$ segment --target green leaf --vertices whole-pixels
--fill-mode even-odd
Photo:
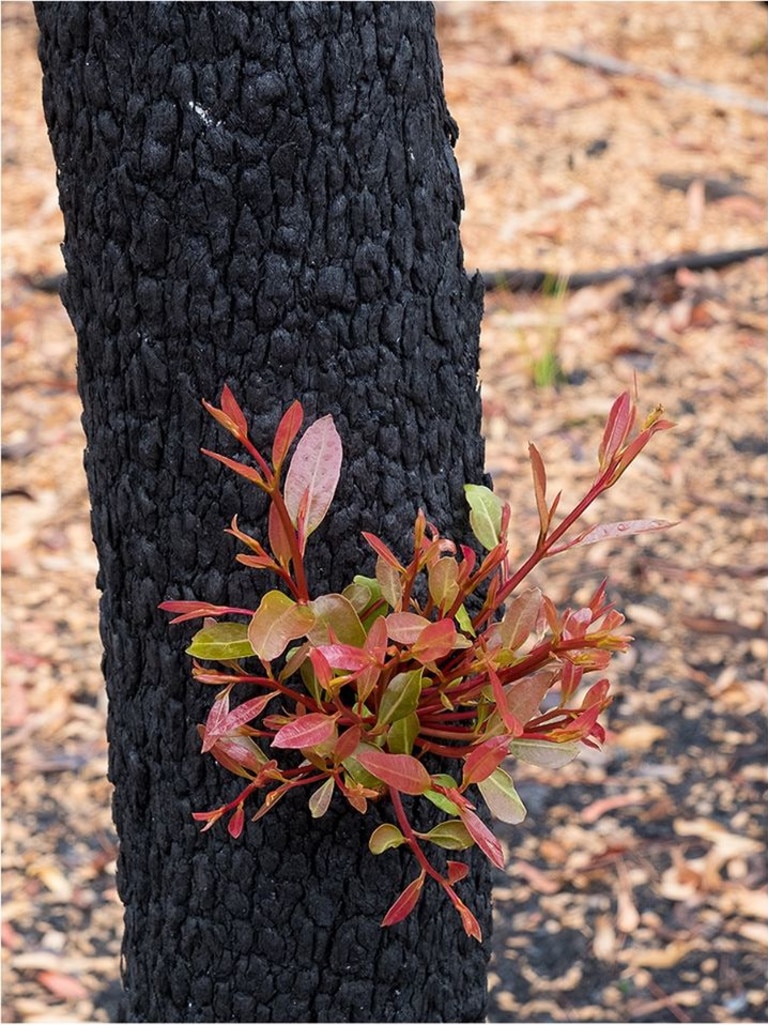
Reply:
[[[475,842],[463,822],[457,818],[447,821],[441,822],[427,833],[418,833],[420,837],[427,840],[444,849],[451,850],[463,850],[473,846]]]
[[[268,662],[281,655],[290,641],[306,635],[315,622],[315,615],[307,605],[299,605],[286,595],[273,589],[265,594],[247,629],[247,635],[253,649],[262,661]]]
[[[406,840],[400,829],[395,825],[388,823],[383,823],[376,828],[371,835],[368,842],[369,850],[375,855],[396,847],[406,842]]]
[[[484,548],[491,550],[499,543],[503,505],[500,499],[486,486],[469,484],[464,486],[464,490],[470,509],[470,525],[474,535]]]
[[[449,609],[455,600],[459,592],[458,573],[458,563],[453,557],[443,557],[428,568],[428,587],[431,598],[437,607],[442,611]]]
[[[460,630],[472,637],[477,636],[473,626],[471,618],[465,606],[462,604],[457,611],[455,618]]]
[[[421,693],[423,668],[395,675],[389,682],[381,698],[377,721],[378,725],[392,723],[405,717],[416,711]]]
[[[363,767],[356,757],[350,756],[342,760],[342,765],[348,775],[353,782],[358,783],[367,788],[382,791],[382,781]]]
[[[369,606],[382,598],[380,585],[376,579],[357,575],[353,579],[353,583],[347,586],[342,593],[351,603],[359,615],[363,614]]]
[[[389,605],[394,609],[398,608],[402,599],[402,583],[399,570],[379,555],[376,562],[376,579],[382,595]]]
[[[321,818],[327,811],[331,801],[335,784],[335,779],[331,776],[313,792],[309,799],[308,805],[312,818]]]
[[[308,635],[308,639],[315,645],[331,643],[331,631],[336,641],[358,647],[362,647],[366,638],[366,632],[354,606],[348,598],[340,594],[322,595],[310,602],[309,606],[316,618],[315,623]]]
[[[574,760],[579,754],[579,741],[570,741],[561,743],[539,740],[522,740],[518,739],[510,742],[509,755],[536,766],[547,768],[559,768]]]
[[[459,814],[459,809],[457,805],[442,793],[431,789],[425,791],[423,796],[440,809],[450,815],[455,816]],[[457,785],[453,783],[454,788]]]
[[[420,726],[418,715],[414,712],[394,722],[387,733],[387,748],[391,753],[411,754],[415,740],[418,735]]]
[[[305,533],[308,537],[323,520],[332,501],[340,475],[342,456],[342,444],[331,415],[326,415],[310,425],[301,438],[296,448],[287,471],[284,488],[284,500],[294,526],[298,526],[298,512],[303,503],[306,508]]]
[[[511,824],[517,824],[525,819],[527,813],[526,809],[518,794],[511,778],[505,770],[498,768],[485,779],[476,784],[493,816],[502,821]]]
[[[228,622],[226,623],[216,623],[206,626],[195,634],[190,645],[186,650],[187,654],[197,658],[219,661],[248,657],[254,655],[254,650],[248,638],[248,627],[244,624]]]

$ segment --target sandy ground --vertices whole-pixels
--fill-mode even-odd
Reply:
[[[489,292],[482,338],[482,372],[489,468],[501,493],[513,500],[521,556],[536,538],[525,443],[534,439],[548,463],[552,489],[575,497],[592,474],[600,424],[614,396],[637,380],[643,405],[663,404],[678,426],[641,458],[599,511],[602,520],[657,516],[681,521],[673,531],[572,553],[548,565],[537,581],[557,602],[576,601],[608,573],[612,597],[626,612],[637,643],[617,668],[606,750],[558,772],[514,769],[530,817],[502,833],[511,867],[497,878],[490,1017],[493,1021],[766,1021],[765,702],[766,451],[765,406],[766,261],[764,257],[713,271],[631,279],[546,297]],[[115,1011],[122,912],[114,888],[115,838],[110,819],[96,604],[72,331],[56,297],[30,287],[29,279],[61,272],[61,223],[39,96],[31,4],[3,4],[3,614],[3,1021],[105,1021]],[[462,232],[468,269],[537,268],[558,275],[651,262],[686,251],[711,252],[765,245],[765,112],[766,28],[765,7],[751,3],[452,3],[439,4],[438,25],[449,105],[462,130],[457,151],[467,200]],[[610,74],[596,66],[595,54],[634,65],[634,73]],[[587,67],[572,60],[574,50],[590,52]]]

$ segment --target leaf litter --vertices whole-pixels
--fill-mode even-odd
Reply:
[[[682,521],[670,532],[596,545],[545,565],[539,580],[556,599],[589,594],[607,572],[612,600],[628,611],[635,647],[622,659],[605,749],[556,770],[509,764],[529,814],[524,823],[500,829],[510,868],[497,873],[489,1016],[491,1021],[760,1021],[766,1019],[765,690],[766,463],[765,400],[766,260],[758,259],[716,271],[680,271],[656,281],[629,280],[537,297],[495,291],[487,296],[481,344],[487,463],[501,497],[518,501],[513,531],[522,555],[539,529],[525,449],[533,441],[546,460],[553,494],[593,475],[596,431],[613,395],[636,380],[646,405],[662,402],[679,428],[660,439],[653,459],[641,457],[599,510],[603,521],[655,517]],[[55,178],[37,89],[36,33],[29,3],[3,7],[4,424],[3,925],[3,1021],[104,1021],[117,1013],[121,911],[114,884],[116,841],[110,818],[94,555],[90,540],[72,330],[56,297],[30,288],[29,280],[62,272]],[[766,22],[760,5],[718,3],[599,5],[452,3],[437,6],[449,108],[462,129],[457,151],[466,199],[462,231],[467,269],[541,268],[557,274],[649,262],[689,250],[706,252],[763,245],[765,118],[716,96],[668,89],[653,79],[575,65],[554,51],[563,45],[694,80],[764,98]],[[712,180],[738,182],[738,195],[705,186]]]

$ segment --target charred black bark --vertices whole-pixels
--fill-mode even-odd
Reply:
[[[234,512],[252,533],[264,533],[264,507],[247,486],[198,454],[199,445],[230,452],[225,435],[202,413],[200,397],[215,400],[228,381],[254,424],[253,438],[269,440],[282,410],[299,396],[310,418],[332,412],[346,447],[342,479],[331,515],[309,544],[314,589],[343,587],[354,573],[373,569],[358,533],[367,528],[406,552],[414,513],[420,505],[448,536],[466,537],[462,484],[484,476],[476,371],[482,285],[464,274],[458,228],[462,197],[452,146],[456,130],[445,106],[431,6],[411,3],[39,3],[44,100],[66,228],[64,301],[77,331],[93,531],[98,550],[115,821],[120,835],[119,888],[125,905],[124,982],[130,1021],[463,1021],[484,1017],[487,949],[466,938],[445,896],[428,883],[417,915],[387,931],[378,922],[397,893],[416,871],[393,851],[374,860],[365,846],[378,812],[364,818],[336,801],[324,820],[310,821],[304,795],[283,803],[234,842],[220,828],[201,836],[190,812],[219,804],[238,784],[200,754],[196,725],[206,714],[212,693],[190,682],[184,627],[169,628],[156,604],[167,597],[254,604],[261,577],[235,567],[233,541],[221,532]],[[489,875],[475,856],[477,890],[467,900],[489,933]]]

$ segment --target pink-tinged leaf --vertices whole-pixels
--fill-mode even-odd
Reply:
[[[385,621],[383,617],[379,617],[374,621],[369,630],[364,647],[369,654],[372,661],[381,664],[385,658],[387,647],[387,631]]]
[[[296,399],[282,416],[275,434],[272,450],[272,460],[275,471],[279,470],[302,424],[304,413],[300,402]]]
[[[430,621],[424,617],[413,613],[405,612],[389,614],[384,620],[389,638],[401,644],[410,645],[416,642],[426,627],[430,626]]]
[[[294,526],[298,526],[300,507],[305,505],[304,530],[306,538],[317,528],[324,518],[331,503],[339,480],[342,460],[342,443],[331,416],[327,415],[310,425],[298,443],[287,472],[284,488],[284,500]]]
[[[272,747],[292,749],[312,748],[324,743],[333,737],[336,727],[337,716],[326,716],[321,713],[311,713],[293,720],[282,727],[276,734],[272,741]]]
[[[411,912],[418,902],[425,879],[425,872],[422,870],[418,877],[407,886],[389,909],[381,923],[382,927],[394,925],[405,919]]]
[[[491,831],[471,809],[460,809],[461,818],[475,842],[492,863],[498,868],[504,868],[504,859],[503,850],[500,843]]]
[[[230,772],[240,777],[251,778],[256,773],[260,772],[268,760],[261,750],[249,736],[229,736],[217,739],[210,751],[215,760]],[[198,731],[203,739],[205,736],[204,727],[198,725]]]
[[[501,763],[508,756],[509,740],[508,736],[498,736],[485,741],[473,748],[464,760],[463,766],[462,789],[473,783],[477,783],[487,778]]]
[[[598,452],[599,464],[601,468],[606,467],[622,448],[630,434],[635,420],[636,411],[629,392],[625,391],[615,400],[608,417]]]
[[[411,653],[414,658],[423,664],[427,664],[445,656],[451,652],[456,644],[457,636],[455,625],[452,619],[442,619],[428,625],[421,633],[417,641],[412,645]]]
[[[535,496],[540,525],[540,532],[542,537],[546,535],[550,521],[546,498],[547,477],[543,460],[538,450],[534,444],[530,443],[528,448],[532,471]]]
[[[467,877],[469,870],[468,864],[452,860],[448,860],[446,865],[449,883],[453,885]]]
[[[355,754],[356,760],[369,772],[388,786],[403,793],[414,795],[423,794],[431,785],[431,778],[425,766],[415,757],[404,754],[393,754],[371,747],[361,747]]]
[[[326,813],[330,805],[335,784],[335,779],[331,776],[313,792],[309,799],[308,805],[312,818],[320,818]]]
[[[305,636],[314,624],[314,615],[307,605],[299,605],[286,595],[273,589],[265,594],[248,627],[247,634],[249,642],[260,659],[266,663],[282,655],[290,641]]]
[[[329,644],[319,646],[313,650],[318,651],[333,668],[354,672],[371,664],[371,658],[365,650],[346,644]]]
[[[234,838],[238,838],[242,833],[244,826],[245,818],[243,805],[239,804],[230,819],[227,828],[230,835]]]
[[[514,651],[523,644],[535,627],[541,604],[542,593],[537,587],[525,591],[513,599],[507,608],[499,627],[499,635],[503,647]]]
[[[194,600],[186,601],[166,601],[159,604],[158,609],[168,612],[176,612],[181,613],[169,622],[174,624],[193,619],[208,616],[218,616],[229,613],[242,614],[251,614],[248,610],[225,606],[220,606]]]
[[[263,489],[266,490],[266,486],[263,478],[259,472],[252,468],[238,461],[211,451],[206,449],[200,449],[203,454],[221,463],[227,467]]]
[[[664,530],[676,525],[676,521],[672,521],[653,519],[641,519],[601,524],[585,531],[569,542],[553,547],[548,554],[552,555],[563,551],[596,543],[608,539],[624,538],[643,533]]]
[[[381,539],[370,533],[363,531],[362,536],[376,553],[380,557],[391,566],[396,569],[402,570],[403,568],[397,558]]]
[[[315,648],[310,650],[309,657],[317,682],[322,690],[328,690],[330,686],[333,676],[332,667],[322,652]]]
[[[228,707],[228,697],[216,700],[209,714],[205,730],[205,737],[202,749],[203,753],[211,750],[215,743],[224,737],[235,734],[239,727],[245,725],[262,714],[269,703],[278,692],[274,691],[249,700],[230,711]]]
[[[272,552],[281,566],[287,567],[291,561],[292,555],[290,540],[275,504],[270,504],[268,516],[268,532],[269,544]],[[242,556],[239,561],[245,561]]]
[[[557,675],[555,670],[545,669],[533,673],[503,688],[506,696],[506,704],[509,711],[518,721],[524,724],[538,713],[542,701],[545,695],[551,688]]]

